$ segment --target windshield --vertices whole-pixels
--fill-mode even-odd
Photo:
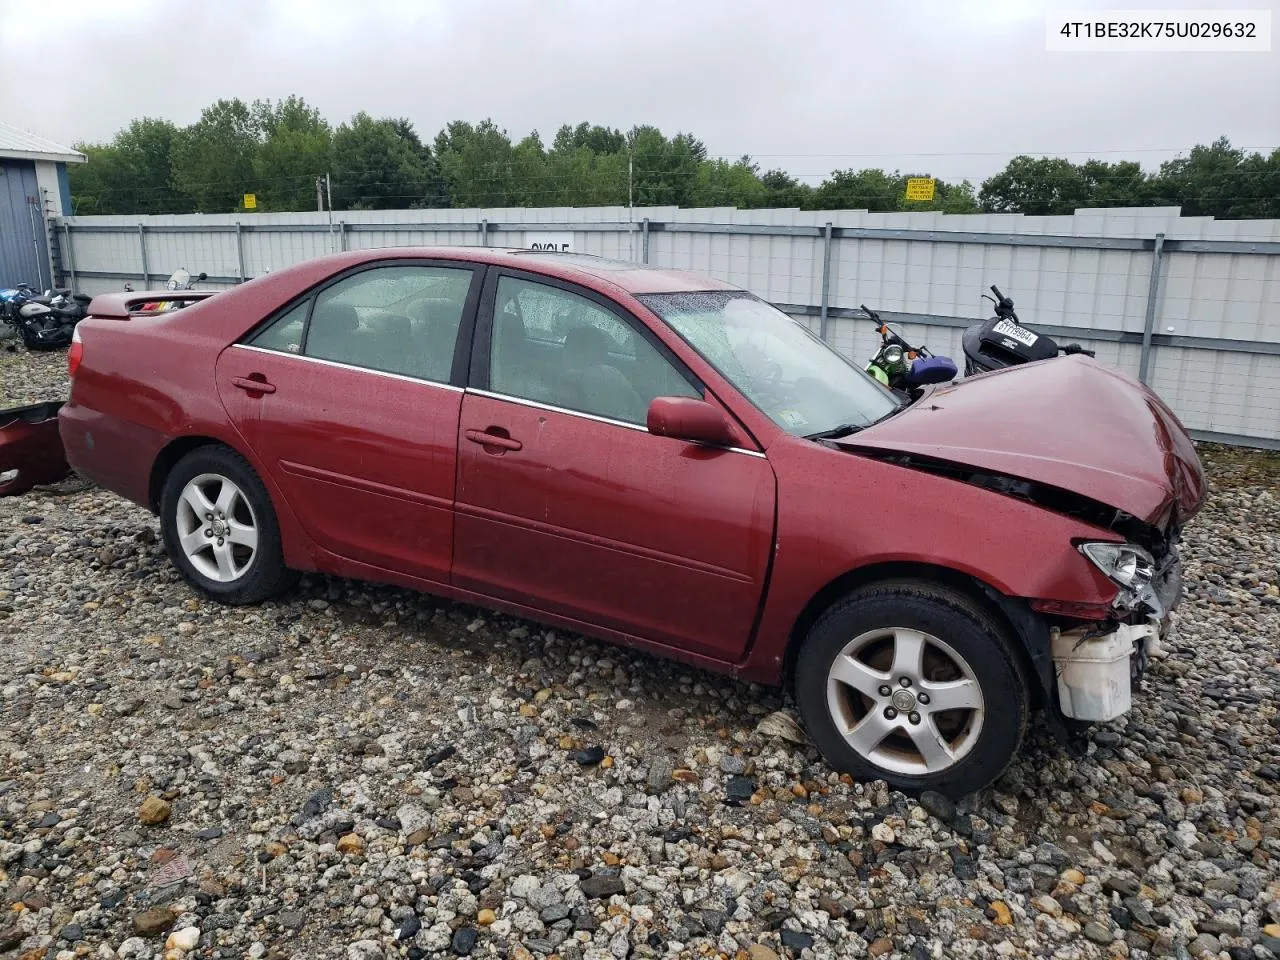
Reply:
[[[805,327],[766,302],[744,291],[714,291],[640,296],[642,301],[665,321],[770,419],[792,435],[805,436],[845,428],[858,429],[890,415],[900,404],[893,394],[821,341]]]

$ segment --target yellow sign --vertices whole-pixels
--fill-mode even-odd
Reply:
[[[906,182],[906,200],[911,201],[932,201],[935,196],[936,182],[935,178],[908,178]]]
[[[243,204],[245,209],[256,209],[256,195],[252,193],[245,193],[243,199]]]

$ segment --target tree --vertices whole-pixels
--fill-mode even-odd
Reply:
[[[850,169],[836,171],[815,189],[810,200],[810,209],[823,210],[864,209],[873,212],[897,211],[905,190],[905,179],[898,176],[892,176],[879,169],[865,169],[858,171]]]
[[[442,176],[447,186],[452,205],[458,207],[512,206],[520,192],[515,175],[515,150],[506,131],[499,128],[489,119],[474,125],[463,121],[451,122],[436,136],[435,147]],[[530,162],[531,145],[527,145],[523,157],[526,170],[534,169]]]
[[[254,156],[253,167],[258,188],[262,195],[258,200],[260,206],[273,210],[310,210],[315,204],[315,180],[331,171],[332,163],[333,132],[318,110],[307,105],[302,98],[291,97],[273,106],[268,102],[254,104],[258,123],[266,138]]]
[[[657,127],[639,125],[627,135],[633,158],[633,194],[636,205],[691,205],[698,168],[707,158],[706,146],[690,134],[680,133],[668,140]]]
[[[1153,179],[1152,192],[1161,202],[1181,205],[1184,215],[1229,218],[1280,216],[1280,151],[1275,151],[1268,157],[1258,153],[1247,154],[1231,145],[1224,136],[1210,145],[1195,146],[1187,156],[1165,162]]]
[[[758,177],[758,167],[746,156],[734,163],[721,159],[706,161],[698,165],[690,199],[694,206],[731,206],[743,209],[763,206],[768,196],[768,190]]]
[[[202,112],[199,121],[177,133],[173,140],[172,157],[172,180],[175,187],[192,201],[196,211],[208,213],[232,212],[240,208],[244,192],[252,192],[255,185],[254,159],[263,136],[261,125],[262,115],[238,99],[221,99]]]
[[[109,144],[77,144],[75,148],[89,156],[89,163],[71,165],[68,170],[75,211],[80,214],[136,213],[182,213],[191,210],[190,202],[175,191],[171,183],[171,151],[177,128],[170,121],[145,117],[131,122],[127,128],[118,132]]]
[[[334,208],[391,209],[440,205],[442,196],[436,159],[421,142],[405,120],[376,119],[361,111],[333,132],[332,155]]]
[[[554,151],[573,151],[584,146],[595,154],[611,154],[626,151],[627,139],[621,131],[583,122],[574,127],[566,124],[559,128],[551,146]]]
[[[1093,160],[1077,165],[1064,158],[1034,158],[1023,155],[1015,158],[1000,172],[983,183],[979,197],[983,209],[992,212],[1013,212],[1036,215],[1070,214],[1079,209],[1101,206],[1135,206],[1149,204],[1152,196],[1148,179],[1135,162],[1110,163]]]

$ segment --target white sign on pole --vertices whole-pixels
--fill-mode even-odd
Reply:
[[[574,252],[574,234],[570,232],[526,232],[524,236],[526,249],[541,250],[556,252]]]

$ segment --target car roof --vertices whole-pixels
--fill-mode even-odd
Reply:
[[[657,267],[626,260],[608,258],[579,253],[565,253],[516,248],[461,246],[383,248],[335,255],[349,264],[399,257],[424,257],[448,259],[463,259],[538,273],[591,286],[609,285],[632,294],[641,294],[742,289],[731,284],[692,272]]]

